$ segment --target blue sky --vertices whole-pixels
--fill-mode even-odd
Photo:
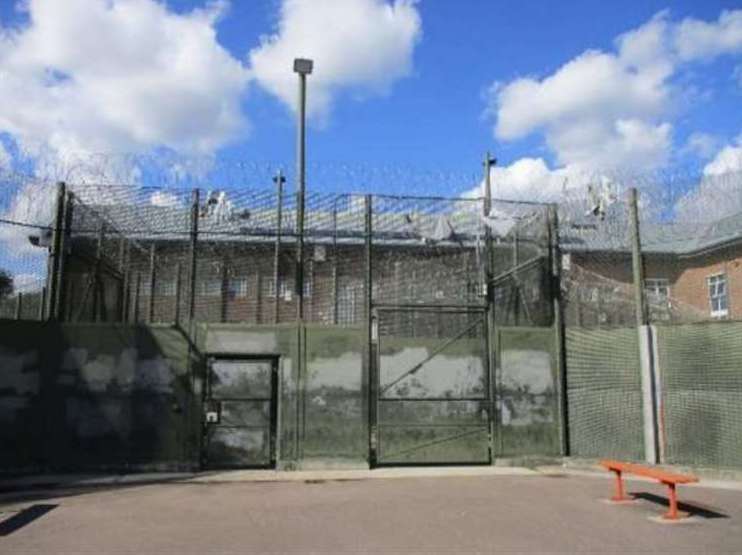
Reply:
[[[668,8],[673,19],[692,17],[714,21],[722,11],[740,7],[738,1],[673,1],[637,0],[621,2],[584,1],[505,1],[467,0],[459,2],[445,1],[419,2],[423,33],[414,55],[414,73],[396,84],[388,95],[359,101],[348,95],[338,100],[328,125],[311,133],[311,156],[320,161],[378,164],[400,164],[465,173],[477,171],[485,149],[493,149],[505,163],[526,156],[552,156],[537,133],[518,141],[498,141],[493,137],[492,121],[484,116],[485,104],[482,98],[493,81],[508,81],[524,75],[546,76],[587,49],[612,50],[615,37],[648,21],[655,14]],[[713,90],[713,101],[686,111],[677,119],[679,144],[692,132],[712,132],[730,141],[742,131],[742,88],[729,77],[742,59],[730,55],[698,69],[698,83]],[[294,121],[291,114],[276,99],[257,88],[244,103],[244,110],[252,114],[255,128],[251,137],[224,150],[230,156],[273,160],[292,159],[294,144]],[[219,25],[219,41],[236,56],[243,57],[276,22],[277,1],[233,3],[229,14]],[[188,10],[194,2],[168,2],[175,10]]]
[[[500,177],[517,189],[524,178],[543,179],[546,173],[591,164],[599,168],[614,163],[644,172],[683,164],[705,167],[726,149],[737,149],[742,128],[742,22],[738,16],[724,27],[729,39],[705,52],[668,54],[662,78],[647,70],[651,98],[636,98],[622,105],[619,91],[635,69],[614,76],[613,91],[601,90],[585,100],[587,114],[581,114],[579,97],[557,114],[550,111],[551,98],[593,87],[589,68],[571,77],[572,83],[548,88],[544,83],[564,66],[592,50],[618,57],[617,37],[658,20],[667,44],[685,19],[709,26],[704,37],[720,34],[722,14],[740,7],[735,1],[475,1],[340,0],[336,2],[259,0],[212,3],[171,0],[152,9],[152,0],[71,0],[67,2],[31,1],[27,10],[7,0],[0,3],[0,21],[10,55],[0,57],[0,74],[17,78],[13,87],[0,85],[0,99],[11,112],[15,102],[40,99],[23,117],[0,110],[0,133],[11,163],[22,164],[17,152],[24,151],[26,165],[41,153],[65,157],[90,152],[156,152],[166,148],[187,157],[196,154],[231,160],[268,161],[293,169],[295,123],[290,100],[293,82],[286,53],[294,46],[316,51],[316,68],[335,67],[325,88],[311,75],[309,82],[310,99],[324,89],[330,98],[314,111],[309,134],[309,160],[321,165],[403,166],[466,175],[478,173],[484,150],[494,151],[505,169],[524,159],[530,163]],[[153,56],[193,46],[214,56],[181,72],[151,64],[144,52],[121,55],[130,34],[115,7],[130,7],[129,19],[159,37],[148,46]],[[511,85],[524,78],[544,90],[533,92],[533,122],[520,124],[531,111],[526,101],[504,101]],[[57,55],[62,40],[80,38],[80,31],[90,33],[98,42]],[[264,70],[250,54],[261,47],[260,37],[273,34],[274,46],[263,50]],[[367,75],[351,76],[354,61],[379,68]],[[461,193],[471,182],[452,192],[448,182],[432,187],[431,193]],[[305,26],[295,37],[280,26],[298,21]],[[369,10],[368,22],[351,21],[353,10]],[[197,19],[192,29],[176,27],[179,19]],[[506,130],[496,127],[507,116],[518,121]],[[270,74],[276,66],[285,67],[286,78]],[[384,18],[383,9],[394,10],[395,24]],[[216,33],[214,41],[199,34],[210,27]],[[591,152],[590,142],[606,144],[602,151]],[[194,10],[213,12],[206,16],[194,16]],[[638,149],[633,148],[645,138],[652,139]],[[316,7],[327,4],[324,16]],[[345,36],[332,28],[349,29]],[[120,114],[111,113],[120,101]]]

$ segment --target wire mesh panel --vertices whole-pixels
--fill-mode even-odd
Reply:
[[[542,204],[508,201],[493,199],[490,212],[483,220],[492,238],[492,275],[494,298],[495,323],[504,326],[549,326],[553,320],[552,293],[550,289],[550,233],[547,206]]]
[[[566,330],[566,345],[568,376],[568,420],[570,432],[570,453],[575,456],[594,457],[613,457],[640,461],[643,456],[642,396],[639,365],[639,349],[636,328],[623,328],[608,330],[588,329],[572,327]]]
[[[742,323],[734,322],[657,326],[657,337],[662,385],[662,407],[661,428],[665,459],[668,463],[722,467],[742,467],[742,355]]]
[[[28,224],[0,222],[0,318],[31,320],[42,320],[46,287],[47,249],[32,244],[29,239],[50,235],[50,228]]]
[[[637,321],[633,283],[631,234],[628,202],[607,190],[601,195],[588,194],[571,198],[560,206],[560,247],[562,254],[562,293],[565,322],[568,326],[595,328],[609,328],[632,325]]]
[[[428,198],[413,198],[382,196],[373,196],[373,239],[372,262],[374,291],[373,302],[380,305],[483,305],[483,275],[484,237],[480,200],[455,200]]]
[[[349,326],[362,324],[365,318],[365,305],[363,301],[363,292],[365,261],[365,200],[362,195],[310,194],[306,200],[304,288],[305,319],[310,322],[323,324]]]
[[[35,320],[41,319],[45,306],[44,299],[47,292],[47,266],[52,235],[57,185],[49,181],[16,175],[0,167],[0,318]]]
[[[380,310],[378,317],[379,341],[378,392],[378,463],[383,464],[426,463],[485,463],[489,461],[489,411],[490,407],[486,344],[484,333],[485,316],[483,312],[420,309],[412,311],[402,311],[407,318],[401,322],[397,310]]]

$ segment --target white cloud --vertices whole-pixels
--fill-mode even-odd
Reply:
[[[618,37],[613,52],[588,50],[565,64],[552,74],[541,79],[526,77],[494,86],[487,112],[496,115],[495,136],[502,140],[515,140],[534,132],[542,132],[547,145],[555,154],[559,164],[587,168],[629,168],[633,171],[653,170],[666,164],[672,144],[671,110],[677,95],[682,93],[672,81],[682,63],[739,51],[740,45],[738,39],[742,10],[723,12],[717,22],[709,23],[693,19],[673,24],[667,12],[661,12],[643,25]],[[688,41],[697,41],[695,51]],[[716,40],[707,37],[708,33],[715,34]]]
[[[720,150],[714,158],[704,168],[702,173],[706,176],[717,176],[733,172],[742,172],[742,134],[737,139],[735,144],[729,145]]]
[[[493,166],[490,173],[491,177],[491,188],[493,198],[505,200],[521,200],[545,202],[553,202],[561,200],[577,191],[584,190],[587,185],[593,183],[599,183],[605,181],[605,176],[578,166],[569,166],[552,169],[543,158],[522,158],[507,166]],[[464,195],[471,197],[484,197],[484,185],[481,181],[478,186]]]
[[[421,21],[414,0],[394,0],[391,4],[385,0],[283,0],[276,33],[263,38],[261,45],[249,53],[251,72],[260,85],[294,109],[296,100],[297,80],[292,70],[293,59],[299,56],[314,59],[315,65],[307,95],[308,112],[321,118],[327,115],[333,98],[341,88],[345,88],[364,93],[384,93],[397,80],[410,74],[413,66],[413,50],[421,35]]]
[[[714,155],[718,148],[719,140],[717,137],[711,134],[702,132],[694,132],[689,136],[681,150],[681,153],[687,153],[694,154],[701,158],[707,159]]]
[[[742,52],[742,9],[734,11],[722,11],[717,21],[711,23],[691,18],[684,19],[677,27],[674,38],[675,46],[680,60],[710,59],[723,54]]]
[[[28,11],[29,23],[21,28],[0,27],[0,130],[11,134],[24,151],[34,156],[46,150],[62,157],[71,153],[114,152],[142,152],[153,148],[164,147],[187,153],[211,153],[246,127],[239,103],[248,81],[247,69],[218,44],[214,26],[224,9],[225,3],[212,3],[206,8],[179,14],[169,11],[165,4],[149,0],[31,0],[23,4]]]

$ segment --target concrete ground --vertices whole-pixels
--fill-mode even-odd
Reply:
[[[665,488],[645,481],[629,481],[627,490],[640,496],[633,504],[613,505],[603,501],[611,494],[612,482],[601,475],[557,471],[542,472],[514,469],[497,471],[389,470],[386,475],[370,480],[350,475],[294,473],[291,481],[275,479],[256,481],[255,475],[228,473],[181,477],[150,483],[100,483],[96,486],[72,484],[50,490],[34,489],[10,491],[0,495],[0,553],[334,553],[367,552],[399,553],[548,552],[742,552],[742,490],[689,486],[680,488],[680,499],[694,516],[681,524],[663,524],[651,519],[665,511]]]

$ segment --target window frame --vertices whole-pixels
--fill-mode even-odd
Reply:
[[[644,290],[648,300],[653,300],[656,302],[669,303],[671,296],[671,290],[670,281],[668,278],[660,277],[652,277],[650,278],[645,278],[644,283]],[[660,287],[665,289],[664,295],[658,294]]]
[[[729,316],[729,304],[730,303],[728,277],[726,272],[720,272],[706,276],[707,293],[711,317],[716,318],[724,318]],[[712,284],[712,281],[721,279],[723,279],[723,295],[719,295],[715,288],[714,292],[717,294],[712,293],[712,285],[714,288],[718,287],[718,280]],[[719,309],[714,309],[714,301],[717,299],[723,299],[725,308]]]

